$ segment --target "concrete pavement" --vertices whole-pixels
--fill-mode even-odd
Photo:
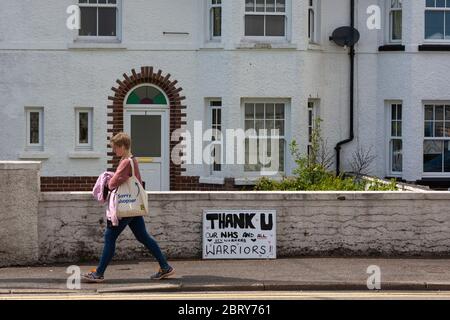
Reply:
[[[70,264],[51,266],[0,268],[0,295],[15,294],[68,294],[72,293],[83,294],[179,292],[232,291],[343,291],[358,290],[367,291],[367,280],[370,275],[366,272],[369,266],[379,266],[381,273],[381,290],[406,290],[413,291],[436,290],[450,291],[450,259],[387,259],[365,258],[291,258],[272,260],[176,260],[171,262],[176,271],[175,277],[157,282],[149,280],[149,275],[158,269],[157,263],[150,261],[140,261],[118,262],[111,264],[105,275],[106,281],[100,284],[91,284],[81,283],[81,288],[77,290],[68,290],[67,279],[71,275],[65,272]],[[79,265],[82,272],[90,270],[96,263]]]

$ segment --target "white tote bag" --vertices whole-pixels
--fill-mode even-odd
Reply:
[[[144,216],[148,214],[148,196],[143,187],[135,175],[134,162],[130,157],[129,159],[131,164],[132,172],[132,176],[119,186],[117,192],[117,217],[120,218],[129,217]]]

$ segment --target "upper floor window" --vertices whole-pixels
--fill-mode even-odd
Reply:
[[[310,42],[317,43],[319,42],[319,1],[321,0],[308,0],[308,37],[310,41]]]
[[[286,24],[287,18],[286,11],[286,0],[245,0],[245,36],[268,37],[286,37]]]
[[[425,39],[430,40],[450,40],[450,0],[425,0],[426,4],[425,17]]]
[[[79,4],[81,15],[81,27],[79,31],[79,37],[102,38],[107,38],[116,39],[118,34],[119,8],[118,2],[121,0],[79,0]]]
[[[222,7],[221,0],[208,0],[209,14],[209,28],[210,40],[217,40],[221,38],[222,13]]]
[[[389,41],[392,42],[401,42],[402,38],[402,0],[388,0],[389,4]]]

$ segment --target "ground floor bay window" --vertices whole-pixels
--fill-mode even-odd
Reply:
[[[279,174],[283,174],[285,170],[285,155],[286,143],[285,134],[286,130],[285,123],[286,103],[254,103],[248,102],[244,104],[245,112],[245,131],[254,133],[247,136],[245,142],[245,160],[244,171],[247,173],[258,173],[265,169],[270,168],[276,170]],[[269,162],[265,165],[267,160],[272,158],[277,159],[278,165],[275,169]],[[272,139],[278,146],[278,154],[272,151]],[[261,158],[261,155],[267,155],[267,159]],[[272,131],[274,128],[278,132]],[[256,163],[252,159],[256,159]]]
[[[450,173],[450,104],[425,104],[424,124],[423,169],[425,174],[437,174]]]

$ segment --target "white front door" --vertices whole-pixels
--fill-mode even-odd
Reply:
[[[142,180],[147,191],[165,191],[169,190],[169,136],[168,109],[155,109],[151,107],[143,109],[142,106],[138,109],[124,109],[124,126],[125,132],[129,134],[132,142],[131,147],[131,151],[134,156],[138,158],[139,166]]]

